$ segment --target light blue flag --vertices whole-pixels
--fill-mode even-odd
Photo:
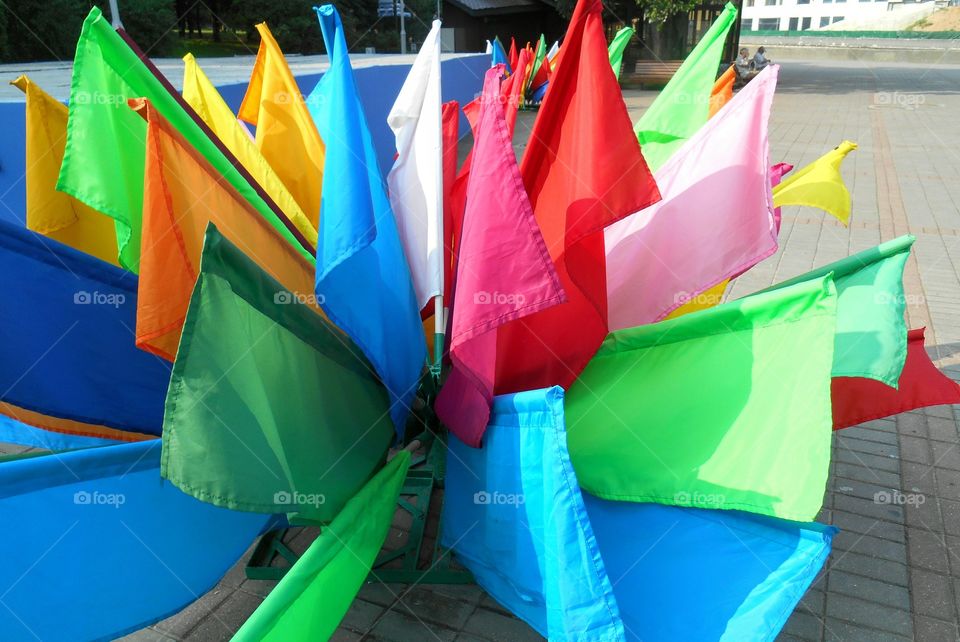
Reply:
[[[512,70],[510,66],[509,59],[503,48],[499,38],[495,38],[492,44],[491,68],[499,64],[505,64],[508,74],[512,74]]]
[[[307,99],[308,108],[326,146],[326,155],[318,234],[316,288],[322,307],[331,320],[357,343],[374,366],[390,394],[391,413],[397,432],[401,436],[426,358],[426,345],[410,273],[378,166],[371,136],[358,95],[340,17],[333,5],[324,5],[316,9],[331,65]]]
[[[551,640],[608,641],[616,640],[673,641],[677,640],[772,641],[826,560],[835,528],[815,523],[800,523],[731,510],[709,510],[599,499],[580,490],[567,450],[562,389],[553,388],[495,397],[482,449],[470,448],[451,435],[447,463],[442,541],[494,598]]]

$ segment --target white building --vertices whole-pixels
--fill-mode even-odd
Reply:
[[[742,12],[742,31],[799,31],[829,29],[874,30],[895,30],[903,28],[932,12],[938,3],[932,0],[920,3],[901,0],[744,0]]]

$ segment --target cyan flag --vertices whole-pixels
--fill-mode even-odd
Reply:
[[[307,99],[307,105],[326,147],[326,157],[318,234],[316,288],[320,304],[330,319],[357,343],[374,366],[390,394],[391,415],[398,433],[402,432],[426,357],[426,345],[410,274],[379,168],[371,136],[358,95],[340,17],[333,5],[324,5],[316,9],[331,65]]]
[[[510,66],[508,57],[504,50],[499,38],[495,38],[492,44],[492,51],[491,68],[499,64],[504,64],[509,74],[512,74],[512,70]]]

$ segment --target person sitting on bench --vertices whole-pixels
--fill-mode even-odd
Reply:
[[[757,51],[753,59],[753,67],[757,72],[761,71],[768,65],[773,62],[765,57],[765,48],[762,46],[757,49]]]
[[[746,82],[750,80],[759,72],[753,69],[753,62],[750,58],[748,48],[741,48],[738,56],[734,64],[736,69],[736,72],[741,81]]]

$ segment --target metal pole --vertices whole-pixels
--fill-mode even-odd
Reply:
[[[111,24],[114,29],[122,29],[123,27],[120,17],[119,12],[117,0],[110,0],[109,3],[111,15]]]
[[[402,55],[407,53],[407,48],[405,26],[405,6],[403,0],[399,0],[400,18],[400,29],[401,51]]]

